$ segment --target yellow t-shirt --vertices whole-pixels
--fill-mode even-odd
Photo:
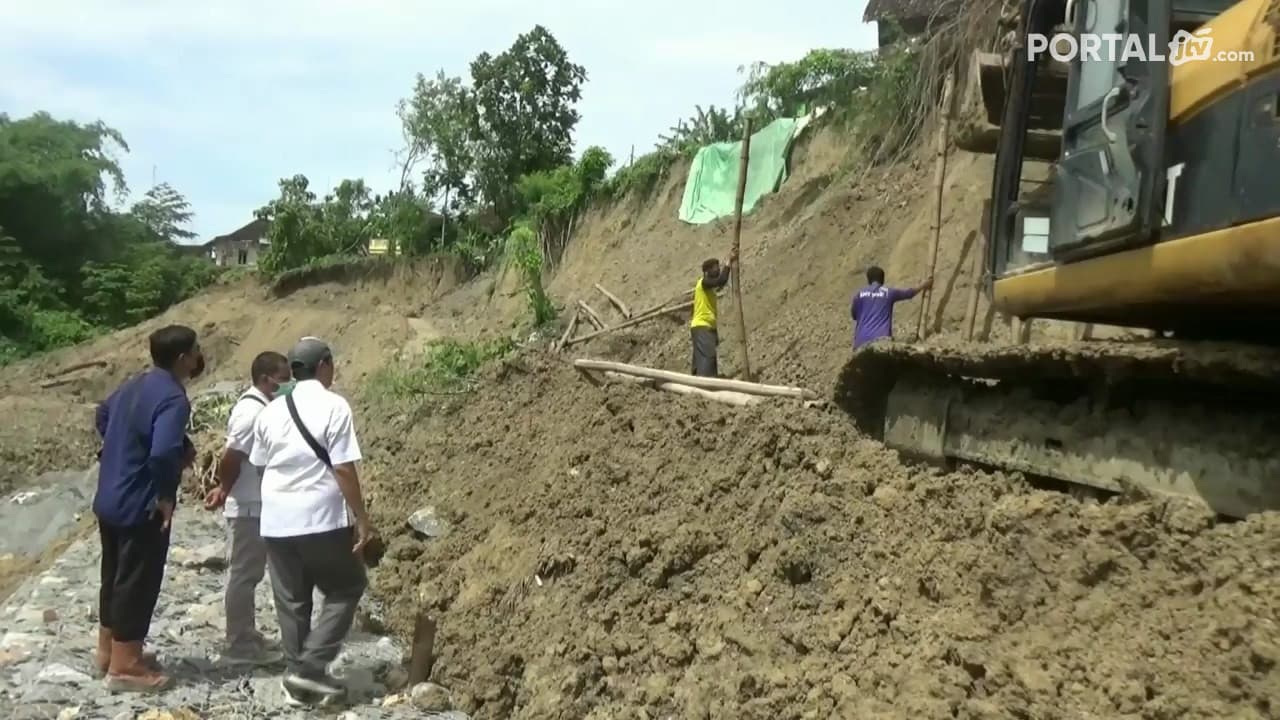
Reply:
[[[714,291],[708,290],[703,286],[703,279],[699,278],[694,289],[694,301],[691,328],[705,327],[711,329],[716,329],[717,309],[717,297]]]

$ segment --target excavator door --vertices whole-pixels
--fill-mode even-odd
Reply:
[[[1171,13],[1169,0],[1076,0],[1070,4],[1078,50],[1071,62],[1062,135],[1062,154],[1057,167],[1048,241],[1050,254],[1058,261],[1102,253],[1149,242],[1159,227],[1163,209],[1164,145],[1169,103]]]

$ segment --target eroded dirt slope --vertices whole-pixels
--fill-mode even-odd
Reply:
[[[466,403],[401,408],[367,422],[373,504],[392,541],[375,586],[388,599],[396,631],[409,634],[417,607],[428,606],[439,619],[437,681],[452,688],[461,706],[482,718],[893,718],[1277,718],[1280,515],[1224,525],[1193,505],[1133,498],[1103,505],[1031,488],[1016,477],[970,472],[947,474],[904,466],[891,451],[855,435],[844,416],[783,403],[739,410],[627,386],[592,387],[558,361],[533,356],[493,372],[486,387]],[[427,541],[403,527],[408,511],[432,504],[453,526],[446,538]]]

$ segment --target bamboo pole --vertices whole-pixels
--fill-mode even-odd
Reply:
[[[574,312],[571,318],[568,325],[556,345],[555,350],[558,351],[566,346],[568,342],[572,337],[577,325],[581,311],[579,309]]]
[[[978,244],[974,248],[974,257],[972,269],[973,286],[968,299],[965,317],[965,331],[964,336],[966,341],[973,341],[974,331],[977,314],[977,309],[982,286],[984,282],[986,253],[985,232],[979,234],[975,241]]]
[[[751,130],[751,120],[748,116],[744,122],[744,133],[740,161],[737,191],[735,201],[735,220],[731,261],[731,281],[737,309],[738,330],[740,338],[744,376],[749,380],[754,379],[750,362],[747,331],[741,288],[742,284],[740,250],[742,215],[749,165]]]
[[[585,301],[579,300],[577,304],[579,308],[585,315],[590,323],[598,330],[604,329],[606,325],[595,310],[588,305]]]
[[[574,338],[569,338],[565,344],[569,346],[589,340],[599,336],[645,323],[668,314],[684,311],[692,308],[692,301],[687,301],[678,305],[668,306],[644,315],[639,315],[631,319],[613,326]]]
[[[619,311],[625,318],[630,319],[632,315],[630,310],[626,304],[600,284],[597,283],[593,286],[608,299]]]
[[[935,184],[936,194],[932,241],[928,277],[933,278],[935,274],[940,241],[944,187],[948,145],[948,132],[950,113],[950,101],[955,71],[949,71],[944,81],[943,96],[936,140],[936,161]],[[923,292],[917,329],[917,339],[924,340],[926,333],[925,323],[930,309],[933,293],[932,288]]]
[[[648,378],[627,375],[606,370],[604,374],[609,380],[641,384],[660,390],[688,396],[697,397],[740,407],[757,404],[763,399],[759,396],[733,391],[719,391],[707,390],[678,383],[653,380]]]
[[[686,291],[676,298],[672,300],[665,301],[661,303],[648,308],[636,314],[637,318],[649,315],[666,307],[683,301],[687,301],[691,300],[694,293],[692,289]]]
[[[672,382],[710,390],[729,390],[755,395],[789,397],[804,399],[814,399],[818,396],[811,391],[797,387],[769,385],[729,379],[704,377],[614,362],[588,359],[579,359],[574,361],[574,366],[581,369],[602,371],[611,371],[661,381]]]

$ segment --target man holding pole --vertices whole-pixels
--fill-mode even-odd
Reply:
[[[693,292],[693,308],[691,324],[692,363],[694,376],[718,377],[718,363],[717,298],[715,291],[725,286],[729,282],[731,270],[737,265],[737,257],[734,253],[726,266],[721,266],[720,260],[712,258],[702,263],[702,275],[696,283]]]
[[[853,342],[854,349],[874,341],[885,338],[892,339],[893,321],[893,305],[901,301],[911,299],[919,293],[932,287],[932,278],[928,279],[918,287],[905,289],[884,287],[885,275],[883,269],[873,265],[865,273],[869,284],[855,294],[852,303],[851,312],[855,327]]]

